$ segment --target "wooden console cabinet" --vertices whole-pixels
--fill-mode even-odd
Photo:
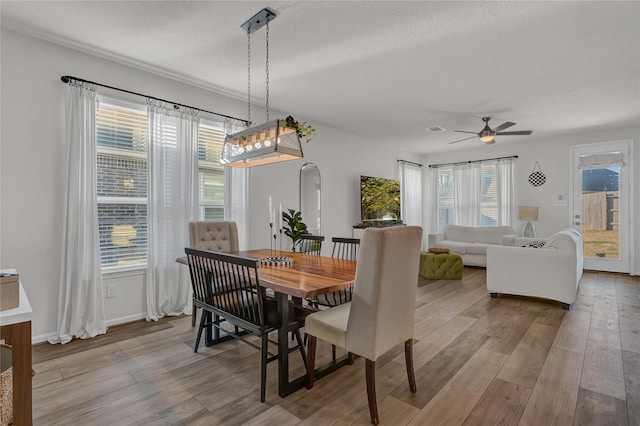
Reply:
[[[32,341],[31,323],[32,317],[32,309],[21,282],[20,284],[20,305],[16,308],[0,311],[0,339],[4,339],[5,343],[12,346],[13,388],[13,422],[14,426],[32,425],[32,353],[31,349]],[[2,272],[16,273],[15,270],[3,270]]]

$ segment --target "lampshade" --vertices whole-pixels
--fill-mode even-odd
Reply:
[[[518,220],[529,221],[539,221],[539,207],[523,206],[518,206]]]
[[[494,135],[482,135],[481,137],[480,135],[480,140],[486,144],[491,144],[495,142],[495,138]]]
[[[226,137],[221,154],[220,163],[225,166],[244,168],[297,159],[303,157],[300,139],[295,128],[287,127],[284,120],[275,120],[237,133]]]

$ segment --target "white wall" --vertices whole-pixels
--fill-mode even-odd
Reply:
[[[331,255],[331,237],[352,237],[352,225],[360,222],[360,196],[359,189],[360,175],[398,179],[399,173],[398,159],[417,161],[417,156],[385,145],[377,144],[357,136],[345,133],[326,126],[318,125],[316,138],[308,143],[303,143],[304,159],[250,169],[250,198],[254,203],[249,215],[250,229],[250,248],[269,247],[268,198],[270,194],[276,207],[282,200],[283,210],[291,208],[300,211],[299,196],[299,171],[304,162],[312,162],[318,166],[321,176],[321,232],[326,238],[322,250],[323,255]],[[285,236],[283,249],[291,250],[291,239]]]
[[[59,256],[62,218],[63,144],[63,86],[59,77],[67,74],[238,117],[245,117],[246,105],[244,99],[234,99],[184,83],[2,29],[1,40],[1,60],[0,221],[0,268],[15,267],[19,272],[34,310],[33,325],[34,341],[41,341],[55,331],[58,300]],[[419,162],[419,157],[314,122],[317,138],[303,147],[305,159],[250,170],[250,247],[268,247],[267,200],[271,194],[276,205],[282,200],[284,208],[299,208],[298,179],[300,166],[305,162],[313,162],[319,167],[322,178],[322,233],[328,237],[351,235],[352,225],[359,221],[359,200],[358,179],[361,174],[389,178],[398,178],[397,158]],[[568,211],[550,207],[557,194],[568,196],[568,148],[569,144],[628,138],[640,140],[640,129],[635,128],[599,134],[573,136],[558,140],[506,146],[497,143],[491,147],[431,156],[421,159],[426,163],[457,161],[515,154],[520,155],[518,171],[518,203],[534,203],[543,207],[539,233],[546,234],[566,226]],[[106,299],[105,310],[109,324],[144,317],[143,274],[124,274],[106,278],[105,285],[114,285],[116,299]],[[534,189],[524,182],[535,161],[539,162],[549,181],[542,188]],[[636,272],[640,266],[640,242],[638,237],[640,205],[639,187],[634,186],[636,210]],[[99,90],[101,94],[122,97],[122,93]],[[640,149],[635,148],[636,166],[640,165]],[[325,255],[331,245],[325,244]],[[257,108],[256,117],[263,113]],[[141,98],[128,98],[140,102]]]
[[[60,241],[61,237],[63,180],[63,143],[64,109],[62,75],[70,75],[242,118],[247,115],[245,99],[234,99],[138,69],[2,29],[1,46],[2,73],[1,77],[0,214],[0,268],[15,267],[19,272],[34,311],[33,324],[34,341],[43,341],[56,330],[57,317]],[[374,145],[357,137],[314,122],[317,132],[316,140],[304,145],[305,159],[251,170],[250,201],[250,247],[268,247],[267,214],[267,197],[271,193],[275,202],[283,201],[283,207],[299,209],[298,186],[299,167],[306,161],[316,162],[322,175],[322,228],[326,235],[351,235],[351,226],[359,220],[358,175],[363,174],[397,179],[397,157],[415,161],[415,156],[403,155],[395,150]],[[104,284],[113,286],[117,298],[105,300],[105,313],[109,324],[144,318],[144,274],[137,272],[105,277]],[[144,99],[98,88],[98,93],[140,102]],[[259,106],[253,105],[255,117],[264,116]]]
[[[506,156],[517,155],[515,181],[515,204],[540,206],[540,221],[535,223],[537,235],[548,236],[571,225],[569,207],[554,207],[553,203],[560,196],[569,201],[570,175],[570,156],[569,147],[573,145],[617,140],[628,139],[634,140],[634,163],[636,183],[640,174],[640,126],[577,134],[546,140],[524,138],[521,142],[500,144],[499,140],[494,144],[485,146],[479,141],[468,140],[469,150],[441,153],[424,156],[421,159],[428,171],[427,165],[454,162],[485,159]],[[634,195],[635,212],[633,220],[635,227],[634,237],[635,247],[634,265],[635,275],[640,275],[640,186],[632,182],[632,191]],[[546,177],[546,182],[542,186],[536,187],[530,185],[527,180],[537,160]],[[426,199],[424,208],[425,220],[425,233],[429,229],[431,208]],[[424,188],[430,188],[429,173],[424,173]],[[520,232],[524,222],[516,220],[515,227],[516,231]]]
[[[238,117],[246,116],[246,103],[111,61],[102,59],[2,29],[1,46],[2,73],[1,78],[1,107],[0,186],[1,196],[0,219],[0,268],[15,267],[19,272],[34,311],[32,328],[34,340],[43,340],[56,329],[58,297],[59,262],[62,214],[64,98],[61,75],[71,75]],[[122,274],[105,279],[105,285],[114,285],[116,299],[105,299],[105,311],[109,324],[144,317],[143,274]],[[100,94],[123,97],[123,93],[98,89]],[[127,97],[143,104],[145,99],[138,97]]]

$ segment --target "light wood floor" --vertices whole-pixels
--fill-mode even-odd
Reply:
[[[418,393],[410,394],[406,380],[402,346],[377,361],[377,387],[381,425],[640,425],[640,280],[628,276],[605,273],[585,273],[579,287],[579,297],[571,312],[563,311],[558,303],[528,298],[503,296],[491,300],[486,292],[484,268],[465,268],[463,280],[420,281],[415,309],[415,343],[414,356]],[[192,353],[195,332],[186,316],[152,323],[141,322],[110,328],[108,335],[85,341],[74,341],[64,346],[43,344],[34,346],[34,390],[33,405],[35,424],[94,425],[156,424],[231,425],[271,424],[276,425],[369,424],[362,359],[318,381],[311,391],[303,389],[283,399],[277,395],[277,364],[269,364],[266,403],[259,403],[259,352],[235,340]],[[299,356],[292,354],[292,373],[301,375],[304,370]],[[330,356],[330,347],[318,345],[318,364]]]

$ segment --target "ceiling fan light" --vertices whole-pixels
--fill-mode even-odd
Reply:
[[[486,144],[490,144],[495,142],[495,140],[494,135],[482,135],[481,137],[480,135],[480,140]]]

